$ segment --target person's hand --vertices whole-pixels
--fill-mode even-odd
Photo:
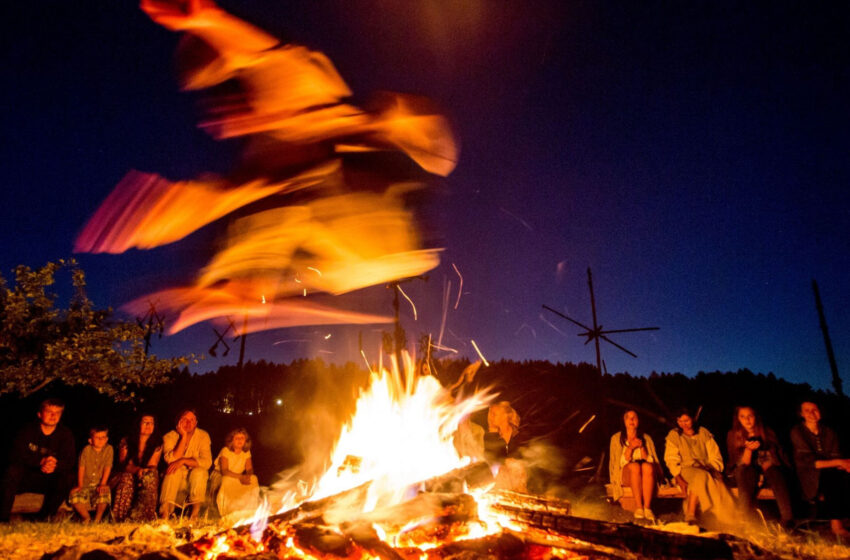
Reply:
[[[166,28],[175,31],[183,31],[203,25],[204,16],[218,9],[211,0],[141,0],[140,7],[152,20]]]
[[[628,445],[632,450],[640,448],[644,445],[642,439],[636,437],[629,440]]]
[[[99,493],[104,493],[108,491],[109,491],[109,486],[106,484],[100,484],[96,487],[96,491]]]
[[[82,486],[77,486],[73,488],[72,488],[70,492],[70,493],[74,493],[79,492],[82,488]]]
[[[183,466],[184,460],[182,459],[178,459],[173,462],[169,464],[166,470],[166,474],[171,474],[175,472],[181,467]]]
[[[47,474],[51,474],[55,471],[57,463],[57,459],[52,456],[48,456],[41,459],[40,464],[40,468],[43,473]]]
[[[245,485],[249,485],[251,482],[251,475],[247,474],[242,474],[238,476],[241,483],[241,484]]]
[[[761,446],[761,442],[757,440],[752,440],[754,441],[746,441],[744,445],[746,449],[753,451],[758,450]]]
[[[684,478],[680,475],[675,476],[675,481],[677,485],[683,493],[687,495],[688,489],[688,485]]]
[[[844,471],[850,473],[850,459],[840,459],[839,462],[838,467],[839,469]]]

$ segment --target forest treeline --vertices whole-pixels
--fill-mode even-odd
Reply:
[[[73,430],[81,449],[89,427],[100,422],[109,426],[112,444],[129,429],[141,411],[153,413],[158,418],[160,434],[173,428],[175,414],[183,407],[197,408],[201,427],[210,432],[216,454],[228,430],[242,425],[252,433],[256,468],[262,484],[270,484],[279,471],[327,456],[343,422],[354,413],[357,393],[368,384],[369,373],[362,364],[329,364],[319,359],[304,359],[285,364],[247,362],[242,369],[230,365],[202,374],[190,374],[187,369],[173,372],[169,383],[137,390],[136,399],[121,403],[88,387],[53,386],[23,399],[10,395],[0,396],[0,415],[8,438],[0,451],[0,463],[5,463],[12,435],[25,423],[34,419],[38,402],[50,396],[62,398],[67,404],[63,422]],[[825,422],[842,433],[850,418],[848,399],[778,378],[741,369],[735,372],[701,372],[692,377],[677,373],[653,373],[645,378],[626,374],[600,375],[592,364],[552,363],[544,361],[499,361],[480,368],[472,384],[479,389],[489,388],[511,402],[521,416],[521,429],[527,437],[541,438],[551,443],[562,455],[563,478],[589,479],[605,453],[610,435],[620,429],[622,413],[628,407],[637,409],[644,429],[659,443],[674,424],[673,412],[682,405],[700,413],[700,423],[714,433],[719,442],[724,442],[736,406],[744,404],[754,407],[785,442],[790,429],[798,420],[796,409],[803,396],[813,397],[821,404]],[[433,363],[433,372],[445,387],[453,384],[469,364],[467,360],[443,360]],[[472,418],[486,427],[486,409]]]

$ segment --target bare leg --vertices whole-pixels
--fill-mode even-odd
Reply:
[[[190,517],[190,521],[195,521],[199,516],[200,511],[202,504],[200,503],[196,503],[192,504],[192,509]]]
[[[162,504],[160,511],[160,517],[165,520],[169,519],[173,511],[173,504]]]
[[[623,469],[623,482],[631,488],[636,506],[636,511],[644,508],[642,497],[640,469],[640,465],[637,463],[627,463]]]
[[[646,462],[641,465],[641,473],[643,497],[643,507],[646,509],[651,509],[651,505],[655,486],[655,470],[654,465]]]
[[[94,520],[96,523],[100,522],[106,509],[107,505],[107,504],[103,503],[99,503],[96,507],[95,516]]]
[[[83,523],[89,523],[91,519],[87,508],[86,507],[87,504],[75,503],[72,505],[74,509],[81,518]]]
[[[830,527],[833,533],[837,536],[843,537],[845,538],[850,537],[850,531],[847,531],[840,519],[831,519],[830,522]]]

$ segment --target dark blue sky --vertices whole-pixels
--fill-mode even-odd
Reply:
[[[268,31],[327,53],[361,101],[379,89],[424,94],[438,103],[452,120],[462,144],[460,163],[452,176],[435,182],[421,220],[430,245],[445,247],[442,264],[428,279],[405,287],[419,310],[418,322],[403,301],[403,319],[409,335],[439,331],[445,282],[452,281],[444,342],[472,358],[471,338],[488,358],[533,358],[575,362],[595,359],[573,326],[541,309],[543,303],[590,322],[585,268],[593,268],[600,323],[610,328],[659,325],[659,332],[626,334],[612,337],[639,355],[638,360],[603,346],[608,371],[650,372],[749,369],[828,388],[830,375],[811,291],[811,278],[819,282],[841,371],[850,376],[850,110],[850,8],[847,4],[599,2],[430,2],[365,1],[343,2],[233,0],[222,6]],[[3,5],[0,171],[4,184],[0,268],[7,277],[15,264],[37,265],[69,255],[76,233],[128,169],[156,172],[172,179],[187,178],[206,170],[224,171],[239,144],[215,142],[197,129],[197,96],[178,92],[172,64],[177,35],[156,26],[131,2],[70,2]],[[79,255],[95,303],[116,306],[151,290],[192,281],[192,271],[206,262],[218,230],[214,225],[170,247],[121,255]],[[301,355],[340,359],[355,357],[359,330],[375,356],[377,327],[317,327],[266,333],[248,339],[248,357],[287,360]],[[205,352],[215,339],[204,324],[155,345],[155,352]],[[344,297],[371,310],[389,312],[390,292],[380,287]],[[226,359],[206,359],[201,370],[236,361],[235,350]],[[455,311],[458,280],[452,262],[462,274],[464,292]]]

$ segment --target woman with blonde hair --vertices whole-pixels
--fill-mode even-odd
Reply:
[[[247,511],[253,512],[259,505],[259,486],[257,477],[253,473],[253,466],[251,452],[251,439],[247,431],[243,428],[237,428],[229,433],[226,438],[226,445],[221,450],[215,462],[216,470],[221,478],[221,485],[216,497],[216,504],[222,517],[234,512]]]
[[[519,452],[522,443],[518,437],[520,422],[520,416],[506,399],[490,406],[488,413],[488,433],[484,436],[485,455],[489,463],[499,468],[496,477],[496,487],[521,492],[527,492],[527,473]]]

